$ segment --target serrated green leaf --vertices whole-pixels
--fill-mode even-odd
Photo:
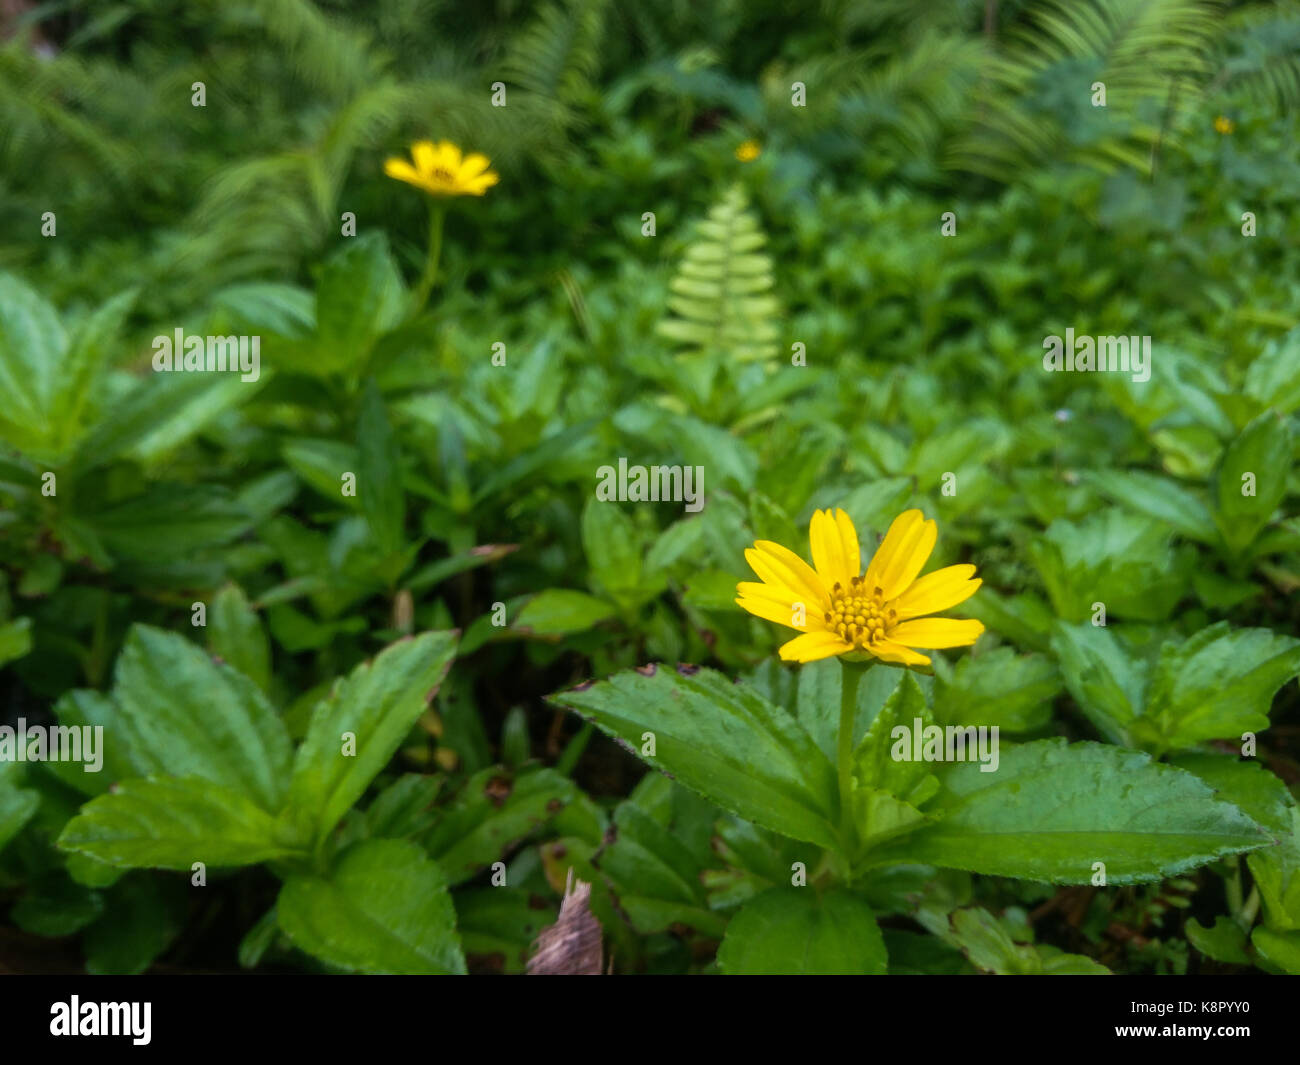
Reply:
[[[536,768],[515,775],[498,768],[488,768],[471,777],[453,803],[442,809],[436,825],[418,839],[445,872],[451,885],[461,883],[491,863],[505,857],[511,847],[545,824],[578,796],[578,790],[572,781],[553,770]]]
[[[641,752],[648,732],[654,736],[655,753],[643,759],[720,806],[754,822],[797,839],[833,846],[836,840],[833,818],[837,792],[834,769],[799,722],[752,690],[710,670],[677,670],[655,665],[614,675],[609,680],[552,695],[549,701],[578,711],[633,751]]]
[[[1244,732],[1266,730],[1272,696],[1284,683],[1300,674],[1300,640],[1259,628],[1232,630],[1225,621],[1205,629],[1180,644],[1165,643],[1151,679],[1145,714],[1168,748],[1185,748],[1204,740],[1219,738],[1240,739]]]
[[[456,917],[443,871],[413,843],[393,840],[371,840],[359,843],[343,855],[329,876],[292,876],[281,890],[276,909],[278,923],[297,947],[337,967],[358,972],[398,974],[465,974],[466,967],[455,927]]]
[[[132,627],[117,663],[113,697],[134,763],[145,773],[202,777],[250,799],[269,812],[278,812],[285,794],[292,754],[288,734],[280,718],[254,683],[233,668],[216,664],[204,651],[179,635],[144,625]]]
[[[116,866],[160,868],[189,871],[197,861],[212,867],[248,865],[305,854],[279,831],[275,819],[239,793],[201,778],[153,777],[123,781],[115,790],[89,801],[64,829],[57,844],[63,849],[84,853]]]
[[[456,632],[429,632],[391,644],[372,660],[355,667],[314,710],[307,734],[294,761],[286,817],[310,837],[320,841],[363,794],[372,780],[390,760],[441,683],[455,655]]]
[[[1224,540],[1230,550],[1240,553],[1246,549],[1272,517],[1284,497],[1292,464],[1292,435],[1289,422],[1269,410],[1251,422],[1227,448],[1217,475],[1217,523]]]
[[[615,615],[616,609],[612,603],[578,591],[563,589],[547,589],[535,596],[524,606],[512,627],[516,631],[539,637],[561,636],[585,631]]]
[[[728,975],[881,975],[887,971],[887,953],[872,911],[857,895],[835,890],[819,897],[812,888],[773,888],[754,898],[732,919],[718,953],[719,968]]]
[[[401,480],[402,472],[400,448],[388,418],[382,395],[373,380],[368,383],[363,397],[359,424],[357,498],[379,550],[385,556],[394,554],[403,548],[405,504]]]
[[[270,689],[270,644],[260,618],[239,586],[231,584],[223,587],[214,598],[208,612],[207,638],[209,651],[249,678],[264,692]]]
[[[1107,883],[1120,884],[1154,880],[1179,873],[1227,855],[1257,849],[1273,842],[1268,833],[1233,805],[1215,799],[1212,789],[1188,772],[1153,762],[1147,754],[1095,743],[1068,744],[1063,740],[1042,740],[1001,751],[997,771],[984,773],[980,764],[962,763],[941,773],[942,789],[924,812],[937,820],[900,841],[893,841],[874,854],[872,862],[905,861],[1054,883],[1090,884],[1096,862],[1104,863]]]

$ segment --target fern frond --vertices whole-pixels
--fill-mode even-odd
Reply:
[[[1213,56],[1222,10],[1221,0],[1041,0],[1029,10],[1026,22],[1011,28],[1007,42],[986,64],[970,131],[952,147],[949,164],[1006,181],[1028,167],[1058,159],[1085,163],[1109,170],[1117,159],[1138,160],[1192,112],[1213,71]],[[1106,107],[1091,107],[1090,86],[1098,81],[1105,86]]]
[[[739,186],[731,188],[697,225],[697,239],[687,247],[675,277],[671,280],[668,306],[673,314],[660,322],[657,333],[681,344],[680,356],[746,363],[773,358],[777,352],[779,302],[772,293],[774,283],[771,258],[761,251],[767,240],[755,215],[750,211],[744,191]]]
[[[1300,10],[1293,6],[1286,10],[1271,6],[1246,8],[1232,13],[1228,21],[1229,28],[1223,44],[1222,68],[1215,82],[1229,91],[1239,90],[1262,105],[1286,111],[1300,106]]]
[[[607,0],[563,0],[546,4],[527,27],[514,38],[502,65],[504,80],[536,95],[551,98],[566,106],[581,104],[593,90],[594,79],[600,68],[600,46]]]

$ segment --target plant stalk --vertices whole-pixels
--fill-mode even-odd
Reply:
[[[417,314],[424,309],[435,282],[440,261],[446,206],[434,201],[430,207],[430,228],[428,256],[424,272],[418,284],[412,309],[412,314]]]
[[[869,665],[861,663],[850,663],[841,659],[842,675],[841,703],[837,749],[837,765],[840,814],[840,836],[846,859],[846,868],[850,866],[856,846],[856,833],[852,813],[852,762],[858,691],[861,680]]]

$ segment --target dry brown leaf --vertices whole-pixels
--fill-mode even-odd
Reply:
[[[528,975],[600,975],[602,971],[602,934],[600,925],[589,909],[591,884],[580,880],[574,882],[571,868],[557,921],[541,931],[536,942],[534,952],[527,965]]]

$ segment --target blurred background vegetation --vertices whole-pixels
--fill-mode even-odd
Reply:
[[[104,346],[103,367],[56,432],[3,420],[0,639],[6,717],[37,717],[72,689],[104,689],[131,623],[187,628],[190,601],[233,587],[251,606],[263,650],[244,662],[292,724],[332,678],[410,629],[458,627],[466,634],[432,726],[408,745],[405,768],[453,777],[539,760],[577,781],[593,810],[606,811],[636,787],[640,765],[541,702],[562,685],[653,659],[705,662],[778,680],[769,656],[780,636],[730,603],[755,535],[799,545],[813,507],[841,505],[877,533],[907,504],[941,514],[940,559],[978,563],[987,586],[971,604],[992,630],[965,673],[937,677],[1023,735],[1093,736],[1050,626],[1085,620],[1092,599],[1106,599],[1133,657],[1220,620],[1296,632],[1300,561],[1291,430],[1258,443],[1257,418],[1290,421],[1300,402],[1300,4],[1211,0],[242,0],[4,0],[0,15],[0,265],[9,301],[40,300],[70,338]],[[1118,968],[1187,969],[1189,949],[1176,921],[1198,882],[1051,903],[1048,937]],[[401,321],[382,309],[422,269],[428,220],[421,196],[383,177],[382,161],[427,137],[490,155],[501,183],[449,215],[441,281],[427,315]],[[264,378],[254,389],[148,375],[151,337],[186,332],[262,334]],[[589,508],[596,468],[623,454],[643,463],[705,464],[709,505],[698,519],[654,507]],[[245,881],[235,903],[194,933],[148,927],[99,968],[143,967],[178,937],[193,965],[227,966],[265,888]],[[1153,337],[1153,379],[1041,373],[1042,339],[1065,331]],[[1220,471],[1246,435],[1288,473],[1273,514],[1240,543],[1223,533]],[[388,529],[337,494],[337,469],[353,469],[372,393],[395,434],[380,449],[402,473]],[[611,934],[628,968],[701,969],[719,933],[654,925]],[[467,902],[467,945],[511,969],[534,930],[527,898],[508,913]],[[596,855],[602,833],[573,825],[541,829],[517,859],[524,883],[553,902],[565,868],[547,839]],[[691,297],[688,249],[704,245],[763,297],[736,304]],[[1300,715],[1293,684],[1279,702],[1270,769],[1294,785]],[[653,795],[654,817],[689,816],[701,866],[711,863],[709,816]],[[54,862],[34,843],[6,867],[13,898]],[[76,802],[48,799],[29,832],[54,838]],[[984,887],[992,907],[1047,905],[1052,890],[1027,898]],[[58,504],[33,489],[43,469],[61,471]],[[1224,888],[1202,882],[1203,918],[1221,912]],[[916,969],[961,967],[960,955],[921,955]],[[490,363],[493,343],[506,344],[508,373]],[[494,602],[507,603],[510,627],[490,624]],[[957,474],[957,496],[940,497],[942,474]],[[355,213],[358,237],[341,236],[342,213]],[[537,602],[544,588],[581,593]]]

